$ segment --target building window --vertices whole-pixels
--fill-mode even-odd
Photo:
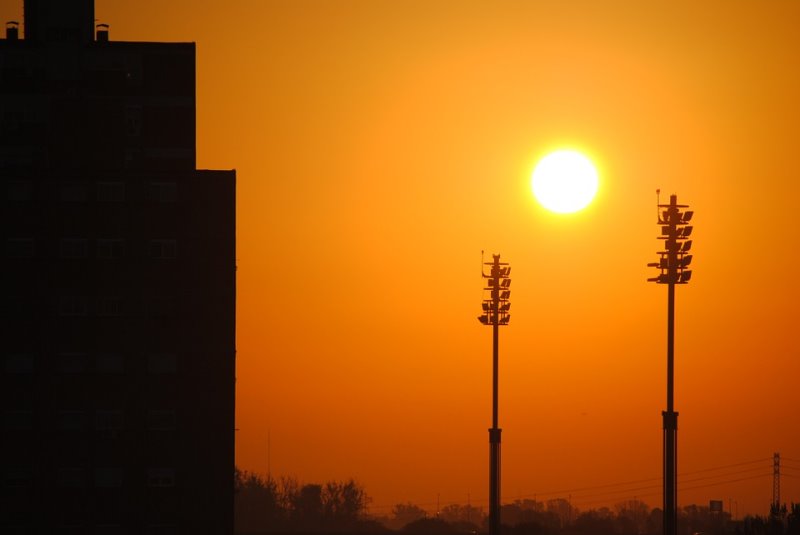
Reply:
[[[130,137],[138,137],[141,135],[142,127],[142,106],[126,106],[125,111],[125,124],[126,134]]]
[[[142,149],[129,147],[125,149],[124,158],[124,167],[128,169],[137,167],[141,165],[143,161],[143,153]]]
[[[147,416],[147,424],[149,430],[162,431],[168,431],[175,430],[176,426],[176,414],[174,410],[149,410]]]
[[[7,240],[6,247],[6,256],[10,258],[33,258],[35,250],[34,243],[34,239],[30,238],[13,238]]]
[[[175,470],[172,468],[148,468],[147,473],[147,486],[152,487],[174,487],[176,482],[175,479]]]
[[[173,259],[177,257],[177,241],[173,239],[160,239],[156,240],[151,240],[150,245],[150,256],[154,258],[163,259]]]
[[[97,354],[96,361],[96,370],[98,373],[109,374],[119,374],[124,373],[124,358],[121,354],[105,353]]]
[[[116,259],[124,257],[125,245],[125,241],[122,239],[113,238],[115,239],[97,239],[97,257],[105,259]]]
[[[114,296],[104,296],[97,299],[97,315],[103,317],[119,317],[124,315],[124,308],[125,302],[123,298]]]
[[[29,201],[33,199],[33,184],[29,181],[10,181],[7,185],[7,199],[14,202]]]
[[[10,354],[5,356],[5,372],[10,373],[28,374],[34,372],[34,359],[33,355],[27,354]]]
[[[33,415],[33,411],[27,410],[9,410],[4,412],[4,421],[3,423],[4,429],[11,431],[23,431],[32,430],[34,426]]]
[[[145,533],[147,535],[177,535],[178,531],[177,525],[173,524],[154,524],[147,526]]]
[[[86,486],[85,470],[80,467],[59,468],[58,478],[59,486],[66,488],[82,488]]]
[[[125,182],[97,182],[97,200],[101,202],[120,202],[125,201]]]
[[[86,316],[88,313],[88,299],[84,296],[63,296],[60,298],[59,309],[59,314],[62,316]]]
[[[58,358],[58,369],[61,373],[74,374],[83,373],[87,371],[88,365],[88,355],[84,353],[61,353]]]
[[[95,428],[98,430],[119,430],[123,429],[123,411],[119,410],[97,410],[95,414]]]
[[[87,199],[87,187],[86,183],[80,182],[62,182],[60,185],[60,199],[64,202],[85,202]]]
[[[177,201],[177,186],[176,182],[151,182],[151,200],[160,203],[171,203]]]
[[[14,487],[18,488],[23,487],[31,487],[33,483],[33,469],[29,466],[22,466],[11,464],[5,472],[5,487]]]
[[[87,426],[87,419],[85,411],[69,410],[65,410],[63,411],[59,411],[57,417],[57,429],[64,431],[75,431],[84,430]]]
[[[122,486],[123,480],[123,469],[116,467],[103,467],[95,469],[95,487],[102,488],[117,488]]]
[[[4,112],[0,113],[0,131],[11,133],[15,133],[20,131],[22,125],[24,125],[26,121],[26,110],[24,109],[6,109]]]
[[[175,354],[169,353],[156,353],[148,355],[148,364],[147,368],[149,373],[154,374],[162,374],[175,373],[177,370],[177,359]]]
[[[34,528],[24,524],[13,524],[9,525],[3,525],[4,535],[31,535],[37,532]]]
[[[63,258],[86,258],[88,255],[88,240],[81,238],[63,238],[60,243],[60,256]]]
[[[149,315],[153,317],[170,317],[174,315],[175,305],[174,299],[171,297],[152,297],[147,302],[147,307]]]

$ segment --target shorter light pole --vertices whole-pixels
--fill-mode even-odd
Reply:
[[[482,271],[482,277],[486,279],[488,285],[483,289],[490,292],[490,297],[482,302],[483,313],[478,318],[483,325],[491,325],[493,329],[493,399],[492,426],[489,430],[490,453],[489,468],[489,535],[500,535],[500,458],[501,430],[498,426],[498,362],[499,326],[508,324],[510,320],[510,266],[506,263],[500,263],[500,255],[493,255],[493,261],[483,264],[491,267],[488,275]]]

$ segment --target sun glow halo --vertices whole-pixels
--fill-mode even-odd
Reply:
[[[533,194],[541,205],[551,211],[559,213],[573,213],[586,207],[593,200],[598,188],[598,175],[591,161],[581,153],[571,150],[560,150],[551,153],[541,159],[534,169],[532,176],[532,186]]]

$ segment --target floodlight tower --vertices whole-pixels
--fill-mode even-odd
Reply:
[[[499,326],[508,324],[510,319],[510,266],[506,263],[500,263],[500,255],[493,255],[493,261],[483,264],[491,267],[489,275],[482,272],[482,277],[488,280],[488,285],[484,289],[490,292],[490,297],[482,302],[483,313],[478,318],[483,325],[491,325],[493,329],[493,400],[492,427],[489,431],[490,452],[489,467],[490,498],[489,503],[489,535],[499,535],[500,531],[500,456],[501,430],[498,426],[498,348]]]
[[[678,413],[674,411],[674,319],[675,285],[688,283],[691,277],[691,271],[687,269],[693,257],[689,253],[693,242],[687,239],[691,235],[693,227],[687,226],[693,215],[693,211],[680,211],[689,206],[677,204],[677,195],[671,195],[669,204],[658,204],[658,223],[661,227],[661,239],[665,240],[664,251],[659,251],[660,261],[647,266],[660,269],[660,275],[647,281],[668,285],[667,366],[667,410],[662,412],[663,424],[663,535],[677,535],[677,423]]]

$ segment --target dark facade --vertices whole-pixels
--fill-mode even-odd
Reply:
[[[0,174],[3,184],[3,266],[4,344],[0,393],[2,401],[0,533],[160,534],[232,534],[233,527],[235,320],[235,172],[195,169],[195,44],[109,41],[106,27],[95,29],[93,0],[25,0],[25,25],[7,24],[6,39],[0,39]]]

